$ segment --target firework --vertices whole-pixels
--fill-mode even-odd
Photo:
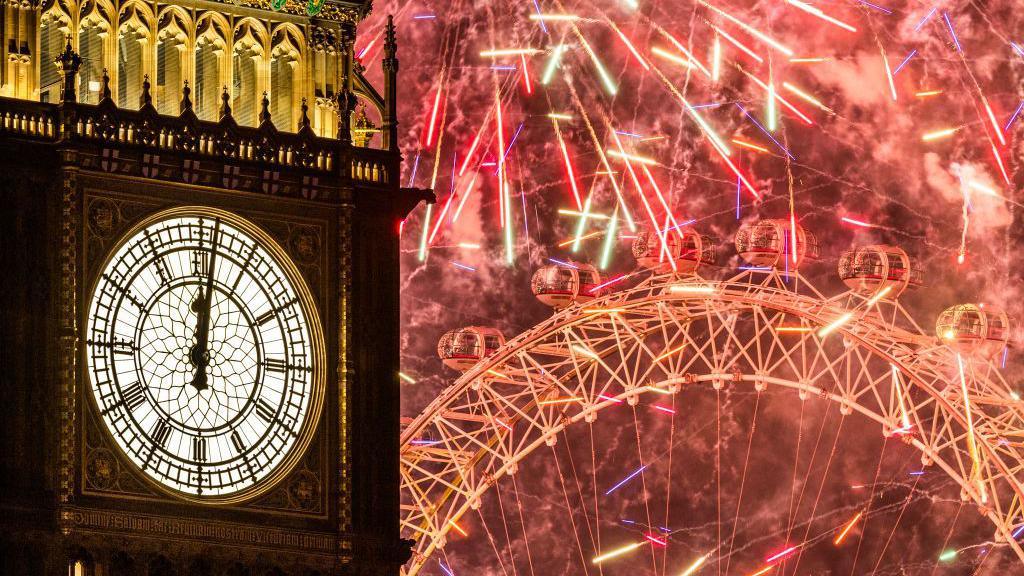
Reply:
[[[840,545],[852,529],[863,516],[863,512],[858,512],[854,517],[845,524],[833,541],[836,546]]]
[[[711,552],[698,558],[681,573],[680,576],[693,576],[701,566],[703,566],[708,559],[711,555]]]
[[[648,541],[641,541],[622,546],[611,551],[593,558],[592,563],[596,565],[608,560],[628,553],[646,544]]]

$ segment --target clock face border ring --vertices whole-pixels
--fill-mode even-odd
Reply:
[[[83,307],[79,340],[79,372],[82,383],[82,394],[108,443],[120,455],[119,460],[130,468],[136,477],[159,493],[181,500],[202,505],[235,505],[249,502],[270,492],[292,473],[307,452],[316,433],[324,409],[327,382],[326,360],[327,356],[319,309],[306,281],[297,268],[292,257],[263,229],[244,216],[219,208],[197,205],[187,205],[160,210],[144,218],[132,226],[108,249],[100,264],[96,267],[95,277],[89,279],[83,302],[90,302],[99,286],[104,272],[122,247],[141,231],[158,222],[177,217],[191,217],[218,218],[253,238],[273,259],[290,283],[296,294],[305,317],[310,339],[311,365],[310,383],[311,395],[307,412],[297,437],[285,456],[274,468],[252,486],[224,495],[197,495],[177,490],[158,481],[143,470],[123,449],[100,415],[101,409],[97,403],[92,375],[89,369],[87,340],[86,335],[89,329],[89,305]],[[81,449],[80,473],[85,474],[85,445]]]

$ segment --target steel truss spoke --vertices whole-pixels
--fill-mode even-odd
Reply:
[[[559,432],[580,421],[594,422],[601,409],[655,390],[672,393],[692,384],[778,386],[836,401],[845,413],[856,412],[878,423],[883,434],[899,433],[922,453],[922,462],[935,465],[961,486],[963,497],[973,501],[994,524],[997,533],[1024,562],[1024,551],[1008,536],[1024,515],[1024,411],[994,363],[981,357],[964,359],[964,380],[969,398],[963,398],[956,353],[925,334],[898,302],[883,301],[866,310],[866,297],[850,293],[827,299],[798,275],[788,285],[778,272],[758,277],[748,272],[718,283],[696,277],[654,276],[633,287],[558,313],[511,340],[456,381],[402,432],[402,536],[415,539],[414,556],[404,574],[415,575],[437,548],[444,546],[453,521],[480,504],[481,498],[504,474],[515,474],[520,461],[541,446],[555,444]],[[850,320],[823,338],[817,331],[849,313]],[[709,288],[706,292],[672,291],[680,283]],[[978,447],[976,462],[968,449],[973,437]],[[806,329],[796,332],[779,332],[782,325]],[[966,425],[968,405],[974,430]],[[911,430],[901,430],[904,415]]]

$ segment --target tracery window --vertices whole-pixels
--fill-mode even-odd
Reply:
[[[121,27],[118,37],[118,77],[117,98],[119,107],[129,109],[138,109],[140,105],[140,99],[144,74],[144,52],[149,44],[149,37],[145,30],[139,25],[132,23],[127,23]]]
[[[270,90],[269,97],[271,104],[270,110],[273,121],[278,130],[295,131],[297,118],[296,113],[297,108],[296,97],[298,90],[300,59],[300,53],[287,38],[277,45],[272,52],[270,67]]]
[[[102,86],[102,76],[106,58],[105,41],[110,32],[109,23],[94,14],[82,20],[79,31],[79,52],[82,62],[79,74],[79,100],[84,103],[93,104],[98,103]]]
[[[40,79],[39,86],[41,95],[50,94],[49,100],[54,101],[59,97],[60,73],[54,61],[59,54],[63,52],[67,37],[71,30],[70,25],[65,15],[54,9],[41,16],[40,25]]]
[[[223,42],[210,36],[204,35],[197,40],[195,50],[195,83],[192,96],[195,112],[200,119],[207,120],[217,120],[219,105],[219,96],[222,88],[220,84],[222,61],[224,53]]]
[[[253,126],[257,124],[258,107],[262,97],[261,91],[266,89],[265,79],[267,62],[264,47],[266,40],[265,31],[256,24],[249,22],[244,22],[236,28],[235,43],[232,52],[232,110],[234,118],[240,125]]]
[[[167,26],[162,26],[159,33],[156,49],[156,72],[155,95],[158,111],[162,114],[175,115],[179,114],[179,105],[181,98],[181,92],[185,78],[185,56],[187,48],[187,35],[175,24]]]

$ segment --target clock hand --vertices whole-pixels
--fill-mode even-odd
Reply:
[[[190,359],[196,370],[191,385],[199,391],[208,388],[208,378],[206,370],[209,364],[209,358],[208,347],[213,290],[213,281],[217,252],[217,245],[220,222],[218,218],[215,223],[211,246],[211,254],[208,266],[205,289],[194,304],[198,304],[196,336],[197,341],[190,352]]]

